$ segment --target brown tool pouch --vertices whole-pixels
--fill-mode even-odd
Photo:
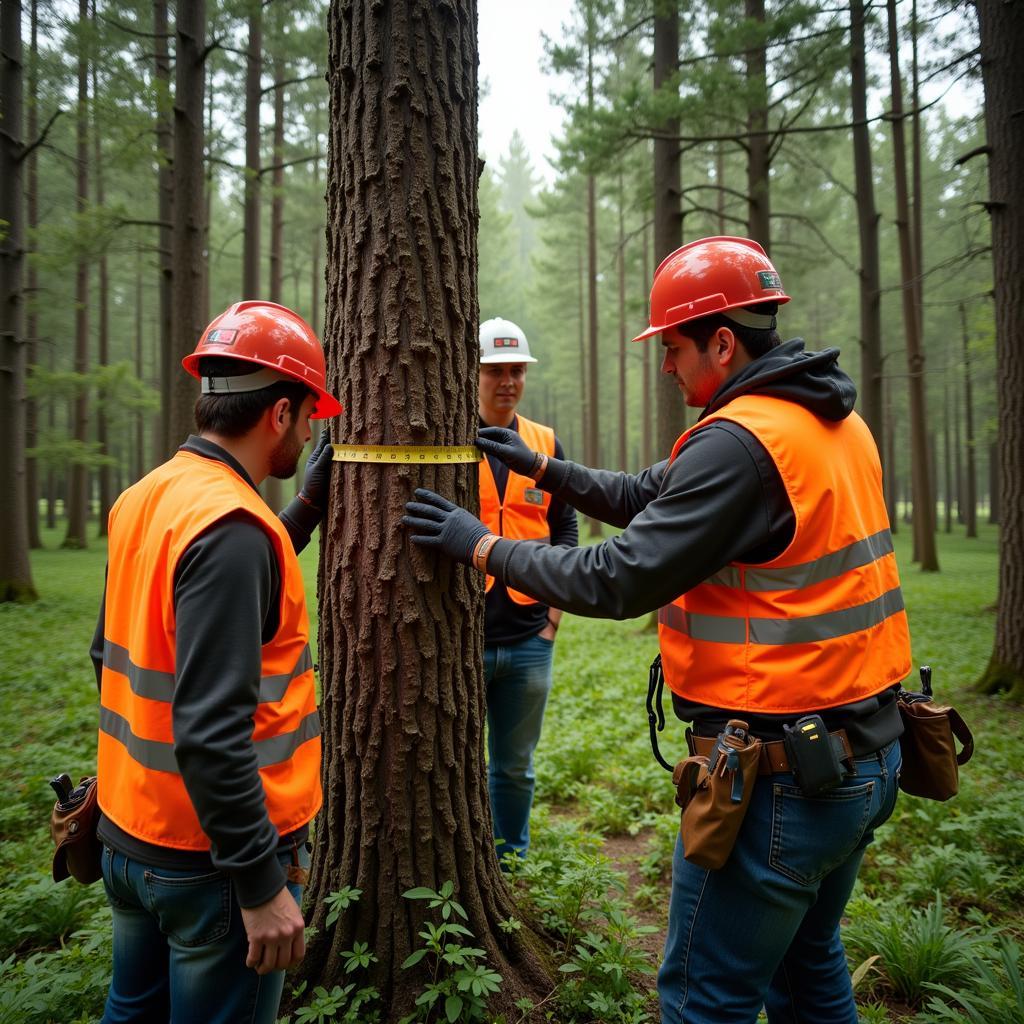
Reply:
[[[101,877],[101,844],[97,834],[99,816],[96,777],[84,778],[66,801],[59,800],[55,803],[51,816],[50,829],[56,848],[53,859],[52,872],[55,882],[71,876],[83,884],[91,884]]]
[[[746,722],[732,720],[718,737],[709,756],[692,755],[676,765],[673,775],[677,790],[676,802],[682,808],[681,833],[685,859],[702,868],[716,870],[722,867],[729,858],[745,815],[757,776],[762,744],[760,740],[748,736]]]
[[[900,692],[899,709],[904,725],[904,732],[901,737],[902,765],[899,784],[901,789],[911,795],[939,801],[946,801],[957,794],[959,786],[959,766],[967,763],[973,754],[974,746],[972,733],[958,712],[951,707],[937,705],[928,697]],[[963,749],[957,754],[956,740],[960,741]]]

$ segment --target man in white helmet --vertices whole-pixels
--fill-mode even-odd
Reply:
[[[499,856],[512,852],[523,857],[529,846],[529,817],[534,791],[533,753],[540,737],[544,709],[551,686],[554,639],[562,613],[488,576],[486,586],[484,663],[488,710],[489,789]],[[526,419],[515,412],[523,395],[528,364],[534,363],[524,331],[510,321],[495,317],[480,325],[479,409],[481,427],[504,427],[516,431],[533,450],[563,459],[562,448],[552,428]],[[510,470],[503,462],[489,454],[480,465],[481,519],[496,536],[570,546],[578,544],[576,513],[565,503],[537,487],[534,480]]]

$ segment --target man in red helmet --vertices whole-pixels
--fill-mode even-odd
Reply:
[[[661,335],[665,372],[675,377],[686,405],[703,409],[696,425],[679,438],[669,458],[635,476],[590,469],[531,451],[510,431],[483,429],[477,445],[580,511],[623,529],[621,534],[592,547],[565,549],[495,537],[473,516],[432,492],[420,489],[404,520],[420,545],[433,546],[551,605],[577,614],[622,619],[659,609],[660,660],[678,718],[693,723],[692,753],[707,754],[730,720],[742,719],[751,735],[768,744],[737,840],[723,867],[710,871],[686,860],[687,835],[677,841],[665,958],[658,979],[664,1024],[753,1024],[764,1005],[770,1022],[856,1024],[857,1015],[838,926],[865,849],[895,806],[902,727],[894,695],[911,668],[907,623],[883,497],[878,453],[866,425],[854,411],[855,387],[837,365],[838,350],[808,353],[799,339],[782,344],[776,329],[777,306],[790,300],[762,247],[747,239],[717,237],[692,242],[668,256],[654,275],[649,328],[635,340]],[[836,758],[822,790],[794,772],[783,741],[799,720],[816,713]]]
[[[312,329],[295,313],[274,303],[238,302],[210,324],[183,367],[203,383],[194,412],[198,429],[170,459],[122,494],[110,512],[108,567],[104,598],[91,652],[100,690],[98,777],[103,880],[113,914],[113,974],[103,1021],[274,1022],[283,988],[284,969],[302,958],[304,921],[298,904],[308,862],[306,841],[310,822],[320,807],[320,734],[303,583],[297,557],[324,514],[332,454],[326,429],[308,464],[301,492],[279,516],[273,515],[256,490],[266,476],[290,477],[310,436],[309,419],[337,416],[342,407],[326,389],[323,351]]]

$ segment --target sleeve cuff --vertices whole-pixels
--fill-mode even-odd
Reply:
[[[229,871],[239,905],[247,909],[259,906],[267,902],[285,887],[286,877],[275,848],[264,858],[242,869]]]
[[[508,561],[515,547],[518,542],[502,538],[495,542],[489,554],[487,561],[487,574],[493,576],[502,582],[506,582],[506,573]]]
[[[549,458],[545,472],[537,483],[540,488],[551,493],[557,493],[565,482],[568,476],[568,463],[559,459]]]
[[[296,496],[278,516],[288,531],[297,554],[308,545],[312,532],[319,526],[323,514],[321,510],[307,504]]]

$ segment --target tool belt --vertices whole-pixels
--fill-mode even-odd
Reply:
[[[909,692],[901,689],[897,697],[898,707],[903,721],[904,731],[900,741],[903,760],[899,786],[910,795],[945,802],[957,794],[959,786],[959,767],[967,763],[973,755],[974,743],[971,731],[958,712],[951,707],[934,703],[931,681],[932,671],[929,666],[920,666],[922,692]],[[960,741],[962,748],[957,754],[956,740]]]
[[[783,773],[793,773],[794,769],[791,764],[784,739],[776,741],[761,741],[760,755],[757,767],[757,775],[767,775]],[[688,732],[687,741],[691,755],[710,756],[717,741],[716,738],[694,735]],[[843,751],[842,760],[852,761],[854,755],[845,730],[841,729],[828,734],[834,745],[838,745]]]
[[[83,884],[91,884],[101,877],[101,843],[96,833],[100,814],[97,797],[97,778],[84,777],[76,788],[72,790],[70,776],[63,774],[50,781],[58,797],[51,813],[50,825],[51,835],[56,847],[52,864],[53,881],[60,881],[70,876]]]

